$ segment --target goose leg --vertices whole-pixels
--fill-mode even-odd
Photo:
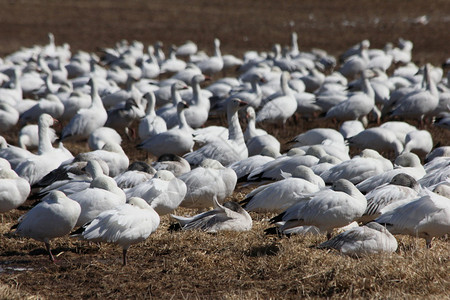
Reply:
[[[123,266],[127,265],[127,249],[123,249]]]
[[[45,242],[45,245],[47,250],[49,254],[49,259],[53,262],[55,262],[55,260],[53,256],[51,251],[49,242]]]

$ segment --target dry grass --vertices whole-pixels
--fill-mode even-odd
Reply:
[[[265,220],[271,215],[252,214],[254,226],[250,232],[209,234],[198,232],[167,232],[171,220],[164,216],[156,233],[143,243],[129,248],[129,266],[121,267],[121,249],[112,245],[87,243],[66,237],[54,240],[52,246],[60,261],[53,265],[48,260],[42,243],[10,235],[9,229],[32,203],[28,201],[25,206],[0,216],[0,299],[125,298],[220,299],[349,298],[450,298],[450,282],[449,275],[450,244],[448,239],[438,239],[431,250],[425,250],[424,240],[399,236],[399,249],[395,254],[351,258],[311,247],[325,240],[325,236],[299,236],[284,238],[264,235],[263,230],[269,226]],[[431,1],[411,0],[388,1],[249,1],[232,1],[210,2],[201,0],[185,1],[137,1],[22,1],[0,1],[0,52],[2,56],[23,46],[46,43],[46,32],[53,31],[58,44],[68,42],[74,50],[95,51],[98,47],[111,46],[120,39],[136,39],[148,44],[160,39],[167,45],[171,43],[179,44],[188,39],[198,42],[200,48],[211,54],[213,38],[217,36],[222,40],[223,52],[238,55],[249,49],[267,50],[275,43],[288,44],[290,31],[298,31],[301,49],[322,48],[336,55],[362,39],[369,38],[373,47],[382,47],[388,41],[395,42],[399,36],[414,41],[414,60],[421,65],[425,61],[440,65],[450,53],[448,38],[448,15],[450,4],[447,0]],[[284,142],[309,128],[339,125],[301,119],[289,121],[285,128],[274,126],[264,128]],[[132,161],[146,159],[146,152],[134,150],[135,141],[124,140],[124,149]],[[450,136],[448,131],[429,127],[435,141],[449,146]],[[231,199],[241,200],[251,188],[238,186]],[[430,23],[425,26],[412,23],[414,18],[425,14],[430,17]],[[75,154],[87,150],[87,145],[66,144]],[[6,135],[9,142],[17,141],[17,130]],[[193,214],[187,210],[179,210],[178,214]],[[221,120],[215,119],[209,122],[217,125]]]

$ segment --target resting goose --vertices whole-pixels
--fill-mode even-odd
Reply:
[[[220,162],[222,165],[227,166],[235,162],[248,157],[248,151],[244,139],[238,116],[238,112],[239,108],[246,105],[246,103],[236,98],[228,100],[227,109],[228,131],[229,133],[228,140],[216,139],[212,142],[191,153],[185,154],[185,158],[191,165],[196,166],[200,164],[206,158],[214,159]]]
[[[288,118],[289,118],[296,112],[297,108],[297,102],[292,92],[288,86],[288,81],[290,76],[288,72],[283,72],[280,80],[282,95],[270,101],[264,105],[257,115],[256,122],[261,122],[265,121],[275,123],[280,121],[284,124]]]
[[[298,202],[279,215],[271,219],[272,223],[282,221],[286,222],[279,229],[283,231],[287,229],[302,225],[312,225],[317,227],[321,232],[327,232],[328,238],[330,238],[332,229],[348,225],[363,214],[366,208],[367,204],[366,198],[356,188],[351,182],[345,179],[339,179],[333,183],[332,189],[328,189],[322,190],[308,197],[298,199]]]
[[[80,140],[87,139],[92,132],[96,129],[103,126],[106,122],[107,118],[107,114],[97,90],[96,80],[93,76],[89,82],[91,89],[91,93],[92,103],[90,107],[86,109],[80,109],[74,117],[70,120],[69,124],[64,127],[61,134],[61,141],[66,140]]]
[[[211,233],[215,233],[221,231],[249,231],[252,227],[252,220],[250,215],[235,202],[225,202],[222,206],[215,197],[213,197],[214,209],[191,217],[184,217],[172,215],[171,216],[178,221],[182,230],[194,230],[192,229],[200,230]]]
[[[136,147],[139,149],[143,149],[158,157],[164,154],[169,153],[177,155],[182,155],[193,150],[194,142],[192,136],[192,128],[187,123],[185,118],[184,111],[188,106],[184,101],[177,104],[178,128],[174,128],[150,137],[145,140]]]
[[[145,117],[140,120],[138,128],[138,133],[140,140],[144,140],[154,135],[167,131],[167,126],[165,120],[159,116],[156,115],[155,110],[155,104],[156,100],[153,92],[149,92],[144,95],[144,97],[147,101],[147,108]]]
[[[231,195],[235,188],[237,181],[236,173],[230,168],[226,168],[218,161],[211,159],[205,159],[200,166],[187,173],[183,174],[178,178],[184,181],[187,187],[187,192],[185,197],[180,206],[190,208],[199,208],[201,209],[213,206],[213,199],[219,202],[223,202],[225,198]]]
[[[438,185],[433,192],[429,191],[423,196],[415,200],[405,204],[383,214],[374,221],[382,224],[393,234],[406,234],[415,237],[425,238],[427,248],[431,247],[432,239],[450,233],[450,200],[445,196],[440,195],[440,189]]]
[[[348,230],[319,245],[317,248],[322,249],[335,249],[344,254],[357,257],[361,255],[384,253],[391,253],[395,252],[398,246],[397,240],[395,238],[385,227],[375,222],[372,222],[360,227],[355,227]]]

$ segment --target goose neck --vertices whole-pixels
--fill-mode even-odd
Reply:
[[[239,112],[235,111],[228,110],[227,115],[227,119],[229,126],[229,135],[228,139],[231,140],[240,140],[244,141],[244,138],[242,130],[239,122],[238,113]]]
[[[49,126],[41,122],[39,123],[38,132],[38,137],[39,141],[38,148],[38,155],[41,155],[48,152],[53,149],[53,148],[49,135]]]

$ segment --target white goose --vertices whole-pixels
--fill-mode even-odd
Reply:
[[[213,206],[213,199],[216,199],[216,201],[223,202],[225,198],[231,195],[235,188],[237,181],[236,173],[230,168],[226,168],[218,161],[211,159],[205,159],[200,166],[187,173],[183,174],[178,178],[184,181],[187,187],[187,192],[185,198],[179,206],[191,208],[201,208],[201,209]]]
[[[372,221],[385,212],[392,210],[399,206],[409,202],[417,198],[420,187],[416,180],[411,176],[405,173],[400,173],[395,175],[390,182],[377,187],[366,194],[367,204],[367,208],[362,217],[358,221],[365,223]]]
[[[387,212],[376,219],[375,221],[383,225],[393,234],[406,234],[415,237],[425,238],[427,248],[431,247],[432,239],[450,233],[450,201],[447,195],[441,197],[439,185],[433,192],[427,190],[427,194],[418,199],[400,206],[393,210]]]
[[[252,156],[242,160],[236,162],[230,165],[230,168],[235,171],[239,182],[243,182],[247,180],[248,175],[257,168],[273,160],[277,157],[282,155],[274,149],[272,149],[265,147],[267,148],[262,149],[261,154]]]
[[[254,109],[251,105],[246,108],[247,126],[247,127],[244,133],[244,138],[246,142],[256,136],[265,135],[269,134],[264,130],[259,128],[257,130],[256,125],[256,114]]]
[[[6,167],[0,166],[0,190],[2,191],[0,194],[0,213],[6,212],[13,209],[17,208],[25,202],[30,192],[30,186],[28,182],[24,179],[19,177],[14,171],[10,169],[9,162],[8,164],[6,160],[0,159],[5,162]]]
[[[314,193],[319,191],[319,186],[310,182],[302,178],[297,178],[303,175],[298,173],[303,173],[305,166],[300,166],[295,169],[291,177],[269,184],[260,186],[247,194],[243,201],[239,202],[247,211],[264,212],[274,212],[279,213],[287,209],[291,206],[296,203],[298,198],[308,194]]]
[[[199,75],[195,75],[192,79],[191,84],[193,91],[193,97],[189,103],[189,108],[185,110],[185,114],[186,120],[190,127],[194,128],[198,128],[202,126],[207,120],[209,115],[210,105],[209,99],[202,95],[200,85],[201,82],[205,81],[205,76],[201,74]]]
[[[158,170],[153,178],[126,191],[126,195],[129,200],[132,197],[139,197],[145,200],[160,216],[172,213],[180,204],[185,197],[187,192],[186,184],[180,179],[176,178],[170,171],[164,170]]]
[[[91,88],[91,93],[92,103],[90,107],[86,109],[80,109],[74,117],[70,120],[69,124],[64,127],[61,134],[61,140],[80,140],[87,139],[92,132],[96,129],[103,126],[106,122],[107,118],[107,113],[104,107],[101,99],[98,94],[96,82],[94,77],[89,80]]]
[[[375,94],[373,89],[369,81],[364,72],[361,73],[362,79],[362,93],[356,93],[351,96],[346,100],[339,103],[328,110],[325,117],[331,119],[335,119],[339,121],[356,120],[363,120],[371,112],[374,107],[375,103]],[[363,121],[366,122],[367,120]]]
[[[192,128],[187,123],[184,114],[184,110],[189,106],[184,101],[177,104],[177,111],[179,127],[175,128],[150,137],[138,145],[137,146],[138,149],[144,149],[155,156],[159,157],[160,156],[167,153],[175,154],[180,156],[192,150],[194,143],[191,132],[192,132]]]
[[[289,118],[296,112],[297,108],[297,102],[292,92],[288,86],[288,81],[290,76],[288,72],[283,72],[281,76],[280,81],[281,86],[282,96],[276,98],[265,104],[261,110],[257,114],[256,122],[261,122],[265,121],[274,123],[280,121],[284,124],[288,118]]]
[[[217,37],[214,40],[214,56],[212,56],[208,58],[197,63],[197,66],[201,69],[202,73],[206,75],[211,76],[218,72],[220,72],[223,68],[224,64],[221,53],[220,48],[220,41]]]
[[[411,118],[414,119],[419,117],[422,121],[425,115],[431,112],[435,109],[439,102],[439,94],[434,81],[431,79],[430,74],[429,66],[430,65],[426,64],[424,70],[424,80],[423,84],[424,88],[413,92],[409,94],[398,100],[398,102],[390,114],[390,115],[395,116],[400,116],[404,118]]]
[[[391,162],[383,157],[376,151],[369,149],[365,149],[359,155],[354,157],[350,160],[344,161],[321,174],[321,176],[327,184],[342,178],[346,179],[356,185],[366,179],[378,174],[382,174],[388,170],[392,170],[393,166]]]
[[[115,180],[119,188],[124,189],[128,189],[138,185],[151,179],[155,175],[156,171],[155,169],[145,162],[141,161],[136,161],[131,163],[127,169],[127,170],[114,177],[114,181]]]
[[[161,63],[160,68],[160,72],[161,74],[166,73],[175,73],[180,71],[186,68],[186,62],[177,58],[176,55],[176,51],[177,49],[175,45],[172,45],[169,50],[169,57]]]
[[[209,158],[217,160],[223,165],[227,166],[237,161],[248,157],[248,152],[238,117],[238,109],[247,104],[236,97],[232,99],[228,100],[227,109],[228,131],[229,133],[228,140],[217,139],[210,143],[191,153],[185,154],[185,159],[192,165],[199,165],[204,159]]]
[[[120,135],[115,129],[108,127],[100,127],[96,129],[89,135],[88,142],[89,147],[92,151],[102,149],[106,143],[114,143],[119,145],[122,143],[122,139]]]
[[[37,148],[39,144],[39,140],[38,135],[39,129],[37,124],[30,124],[30,125],[23,126],[19,132],[18,143],[19,147],[23,149],[33,149]],[[49,128],[48,131],[49,136],[52,143],[57,139],[57,136],[55,131],[53,128]]]
[[[363,214],[366,208],[367,204],[366,198],[356,188],[352,183],[345,179],[339,179],[333,183],[332,189],[322,190],[308,197],[298,199],[298,203],[293,205],[281,214],[271,219],[271,222],[283,221],[285,222],[280,228],[281,231],[298,226],[305,225],[312,225],[317,227],[321,232],[327,232],[328,239],[330,238],[332,229],[348,225]]]
[[[149,237],[158,227],[160,222],[160,218],[153,208],[148,205],[143,199],[134,197],[129,199],[128,203],[116,207],[110,210],[105,211],[101,213],[93,220],[89,223],[84,225],[81,230],[75,232],[70,236],[78,236],[85,240],[96,242],[105,242],[117,244],[121,246],[123,250],[123,265],[127,265],[127,251],[130,246],[143,241]]]
[[[32,185],[42,179],[46,174],[55,169],[63,162],[73,158],[72,154],[60,144],[60,148],[53,148],[48,131],[49,131],[49,127],[53,125],[54,120],[49,114],[42,114],[39,119],[39,133],[38,131],[39,138],[38,155],[33,155],[19,163],[14,169],[19,176],[25,179]]]
[[[14,107],[7,103],[0,102],[0,132],[6,132],[17,124],[19,119],[19,113]]]
[[[107,142],[101,149],[88,152],[81,153],[77,155],[74,159],[74,161],[79,161],[100,160],[104,161],[108,165],[109,171],[109,175],[113,177],[116,176],[127,169],[129,164],[129,159],[125,152],[119,144],[112,142]]]
[[[83,190],[72,194],[70,196],[74,201],[78,202],[81,208],[81,212],[76,222],[76,226],[81,226],[91,221],[95,218],[102,212],[113,208],[126,202],[126,198],[125,194],[117,185],[113,178],[101,174],[91,181],[89,188]]]
[[[32,107],[21,114],[19,121],[22,126],[28,123],[32,123],[37,122],[41,114],[46,113],[52,116],[53,118],[58,119],[61,117],[64,111],[64,105],[56,95],[50,94],[44,98],[40,99],[38,103]]]
[[[396,156],[400,154],[405,149],[401,141],[399,141],[395,133],[388,129],[380,127],[373,127],[364,130],[348,139],[349,145],[361,149],[367,149],[367,148],[375,150],[379,152],[385,152],[394,151]]]
[[[178,221],[183,230],[189,230],[196,229],[211,233],[215,233],[221,231],[249,231],[252,227],[252,220],[250,215],[241,207],[235,202],[225,202],[222,206],[214,196],[214,209],[191,217],[184,217],[172,215],[171,216]]]
[[[140,120],[138,128],[138,133],[140,140],[144,140],[154,135],[167,131],[167,127],[166,123],[162,117],[156,115],[155,110],[155,104],[156,100],[153,92],[149,92],[144,95],[144,97],[147,101],[147,105],[146,116]]]
[[[357,257],[361,255],[384,253],[391,253],[395,252],[398,246],[397,240],[395,238],[385,227],[375,222],[372,222],[360,227],[355,227],[348,230],[319,245],[318,249],[335,249],[344,254]]]
[[[178,121],[177,108],[178,103],[182,101],[182,99],[178,91],[179,90],[187,88],[185,84],[179,81],[175,81],[170,87],[171,96],[172,100],[172,104],[168,104],[162,107],[156,111],[156,114],[165,120],[167,129],[170,129],[177,125],[179,125]]]
[[[420,161],[419,157],[413,153],[403,153],[396,158],[394,162],[395,168],[392,170],[384,172],[374,176],[368,178],[361,182],[357,184],[357,188],[362,192],[365,193],[369,192],[375,188],[391,181],[395,175],[401,173],[405,173],[411,176],[416,180],[421,179],[426,174],[425,170]]]
[[[51,261],[55,261],[50,248],[50,240],[54,238],[61,237],[69,234],[74,227],[81,211],[80,205],[76,202],[70,199],[61,192],[57,191],[53,191],[47,196],[37,205],[31,209],[28,213],[21,217],[15,233],[21,236],[33,238],[38,241],[44,242]]]

